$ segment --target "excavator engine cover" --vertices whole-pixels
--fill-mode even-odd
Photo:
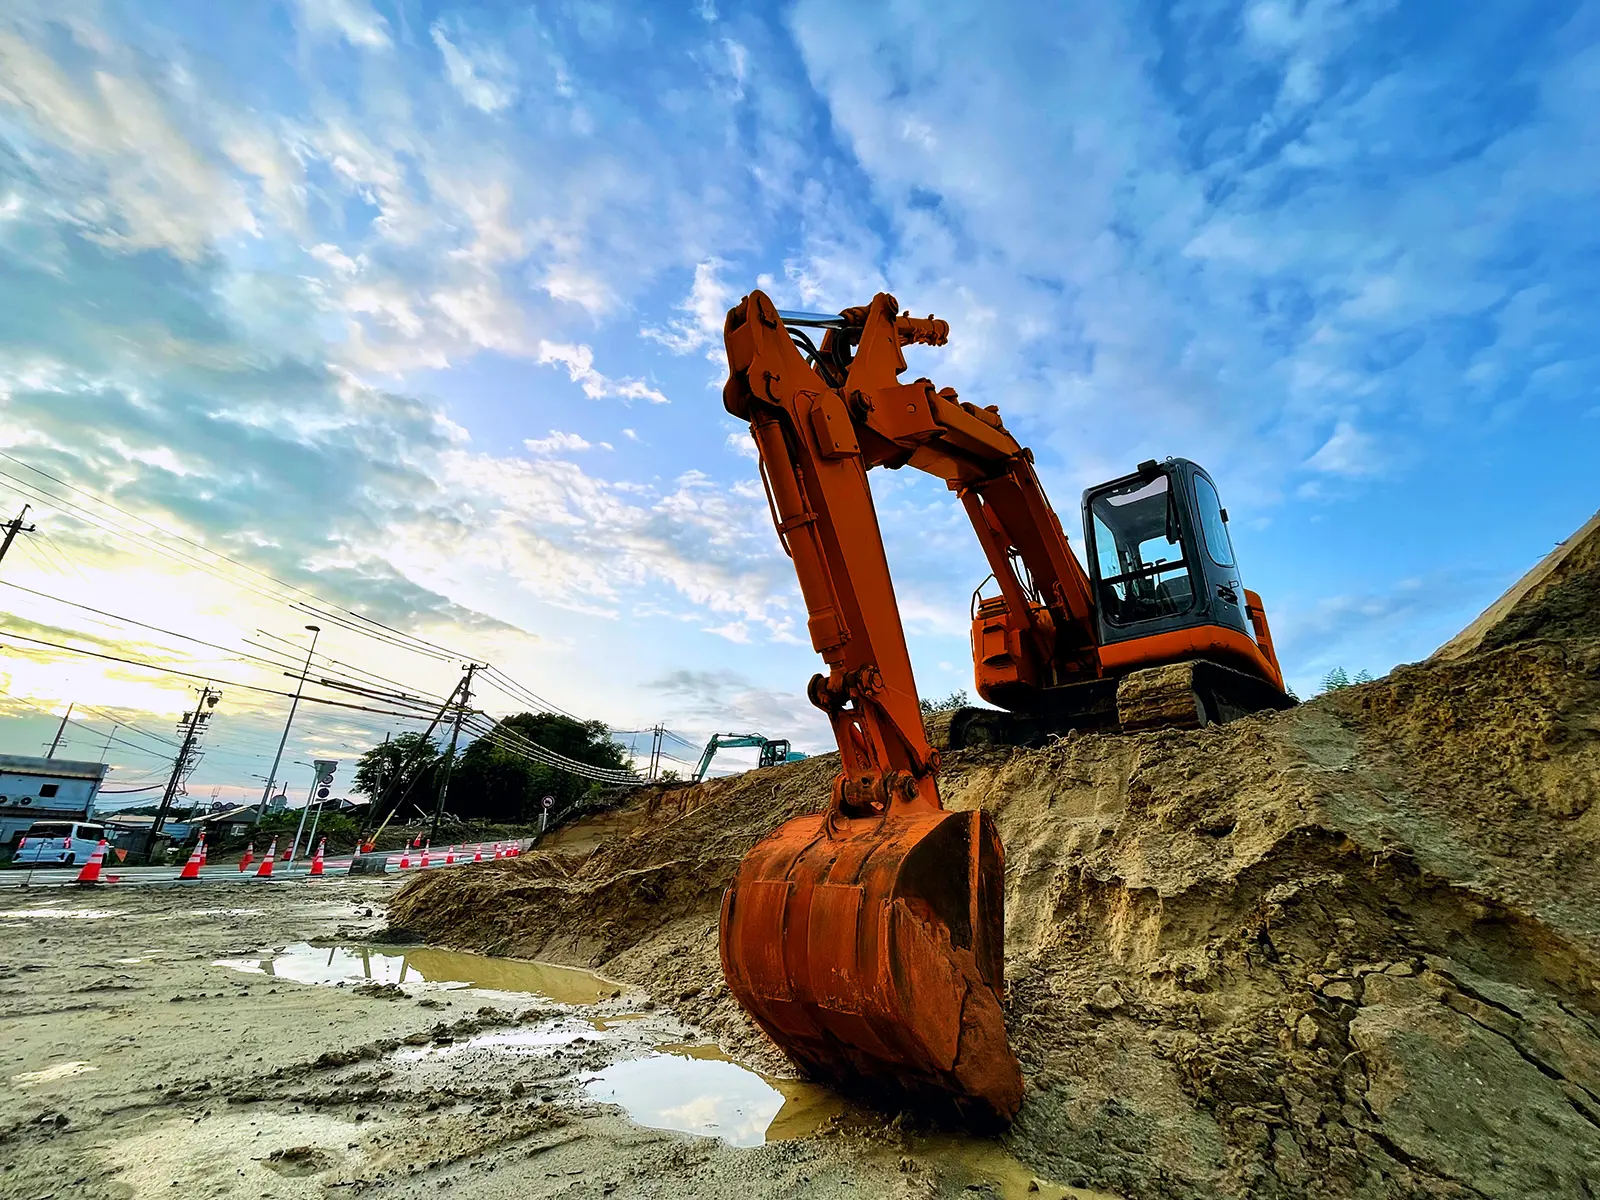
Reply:
[[[856,1091],[924,1095],[927,1087],[945,1093],[960,1116],[990,1126],[1010,1121],[1021,1104],[1020,1068],[1008,1044],[1001,1005],[1003,936],[1003,850],[989,815],[895,806],[887,816],[849,817],[837,809],[787,822],[750,850],[723,899],[719,945],[724,973],[735,998],[806,1073]]]

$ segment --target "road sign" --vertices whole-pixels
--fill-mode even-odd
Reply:
[[[548,811],[553,807],[554,801],[553,797],[547,796],[543,798],[542,804],[544,809]]]
[[[319,784],[330,784],[336,771],[338,764],[337,760],[313,760]]]

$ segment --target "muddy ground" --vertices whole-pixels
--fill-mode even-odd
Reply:
[[[1136,1197],[1592,1197],[1600,1194],[1600,567],[1600,528],[1596,522],[1436,658],[1284,712],[1193,732],[1066,736],[1041,749],[969,751],[948,755],[941,783],[947,806],[992,811],[1006,846],[1007,1023],[1025,1073],[1026,1101],[1006,1144],[1031,1169],[1050,1178]],[[830,756],[637,800],[603,838],[464,873],[413,880],[391,909],[396,925],[453,945],[588,964],[650,991],[733,1053],[778,1071],[784,1060],[727,996],[716,955],[717,902],[743,852],[783,818],[822,806],[837,762]]]
[[[228,883],[183,887],[38,888],[0,893],[0,1196],[10,1200],[139,1200],[208,1197],[430,1196],[441,1190],[469,1198],[818,1196],[822,1197],[999,1195],[1024,1200],[1032,1177],[994,1144],[925,1137],[844,1107],[816,1090],[779,1081],[768,1144],[748,1146],[637,1124],[587,1089],[609,1067],[659,1059],[664,1045],[676,1061],[718,1057],[699,1035],[639,989],[581,977],[532,993],[522,964],[456,958],[374,942],[397,880],[344,880],[315,883]],[[315,977],[325,948],[348,966],[365,944],[376,976],[387,960],[389,983],[332,986],[261,974],[258,964],[288,945]],[[431,977],[480,983],[473,987],[395,980],[396,958]],[[727,1137],[737,1128],[731,1109],[710,1121]],[[1046,1200],[1066,1193],[1044,1186]]]

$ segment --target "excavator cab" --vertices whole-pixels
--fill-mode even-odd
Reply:
[[[1239,575],[1223,509],[1214,482],[1196,463],[1171,457],[1163,462],[1147,461],[1133,474],[1087,490],[1083,498],[1084,528],[1101,645],[1105,645],[1207,623],[1250,634]]]

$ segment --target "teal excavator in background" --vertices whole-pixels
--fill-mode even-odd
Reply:
[[[769,739],[761,734],[744,734],[723,733],[712,735],[705,747],[691,781],[698,782],[705,778],[713,758],[719,749],[744,748],[759,748],[760,754],[757,769],[769,767],[786,762],[803,760],[806,754],[791,750],[791,743],[786,739]]]

